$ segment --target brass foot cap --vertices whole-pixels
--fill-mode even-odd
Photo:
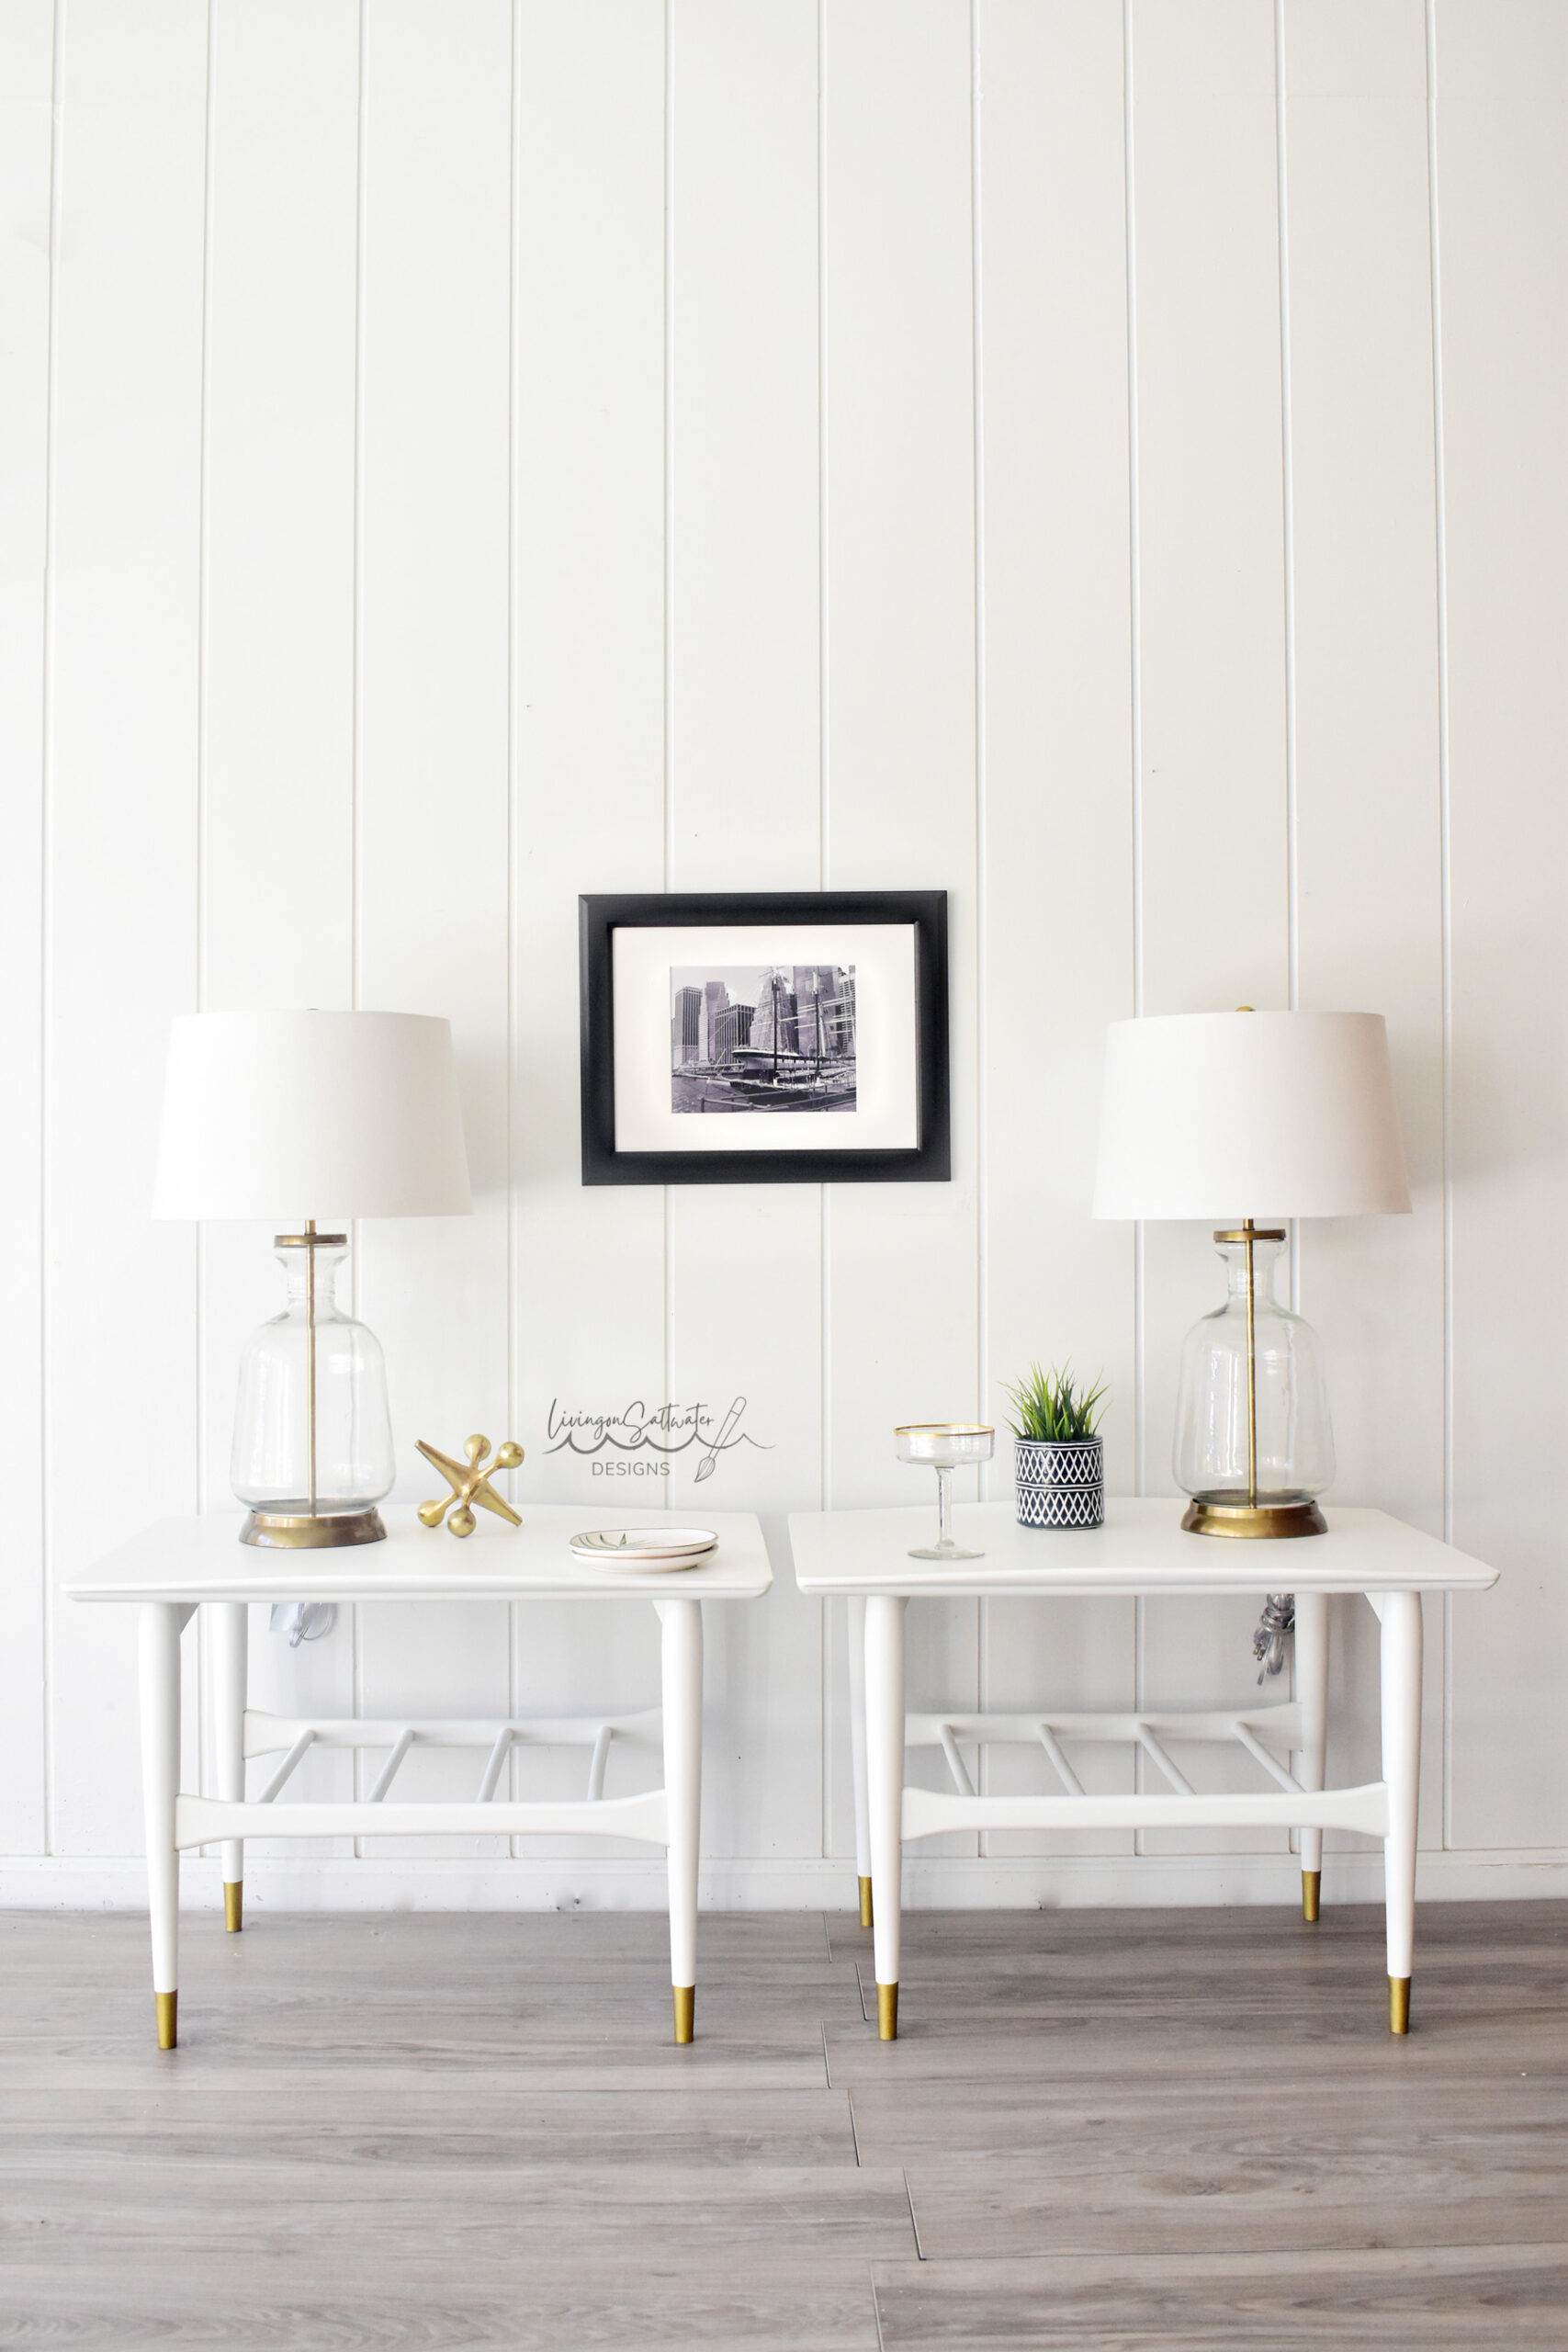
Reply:
[[[1321,1877],[1321,1871],[1303,1871],[1302,1875],[1302,1902],[1303,1922],[1315,1923],[1319,1920]]]
[[[878,2033],[880,2040],[890,2041],[897,2037],[898,1984],[895,1982],[890,1984],[878,1983],[876,1986]]]
[[[224,1882],[223,1888],[225,1926],[228,1933],[238,1933],[243,1929],[243,1882],[228,1883]]]
[[[158,2047],[162,2051],[173,2050],[177,2044],[177,1992],[155,1992],[155,2004]]]
[[[682,1986],[672,1986],[674,2026],[674,2041],[677,2045],[690,2044],[694,2041],[694,1985]]]
[[[873,1926],[873,1906],[872,1882],[869,1877],[860,1877],[858,1883],[859,1895],[860,1923],[863,1928],[869,1928]]]
[[[1390,2003],[1390,2025],[1392,2032],[1397,2035],[1408,2035],[1409,2023],[1411,1979],[1389,1977]]]

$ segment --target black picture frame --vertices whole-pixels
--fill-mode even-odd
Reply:
[[[942,1182],[951,1180],[947,903],[946,891],[827,892],[807,893],[585,894],[580,898],[581,1180],[584,1185],[778,1182]],[[911,1148],[683,1151],[623,1151],[616,1149],[613,937],[617,929],[828,923],[912,925],[915,934],[917,1142]]]

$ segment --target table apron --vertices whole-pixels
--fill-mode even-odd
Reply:
[[[180,1849],[227,1839],[314,1837],[579,1834],[629,1838],[664,1848],[669,1844],[669,1811],[663,1789],[616,1799],[511,1802],[507,1801],[371,1802],[237,1803],[183,1793],[175,1801],[175,1843]]]
[[[1220,1827],[1341,1828],[1382,1838],[1389,1832],[1388,1791],[1382,1781],[1351,1788],[1294,1793],[1244,1793],[1032,1795],[961,1795],[905,1787],[902,1802],[901,1836],[905,1841],[953,1831],[972,1832],[983,1829]]]

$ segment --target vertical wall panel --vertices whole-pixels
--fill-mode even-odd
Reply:
[[[207,430],[203,953],[206,1000],[212,1009],[347,1007],[353,989],[355,418],[358,23],[357,0],[215,0]]]
[[[945,887],[951,895],[953,1180],[950,1184],[830,1187],[829,1443],[831,1500],[839,1506],[935,1500],[932,1476],[897,1464],[892,1431],[900,1421],[970,1417],[978,1407],[977,1255],[975,538],[969,10],[963,0],[832,0],[825,19],[824,393],[827,530],[827,876],[830,888]],[[910,1690],[917,1697],[970,1704],[978,1681],[975,1606],[924,1604],[910,1618]]]
[[[344,1008],[353,1003],[355,279],[359,8],[355,0],[216,0],[212,21],[212,121],[209,237],[202,807],[202,1002],[207,1009]],[[281,1306],[283,1277],[266,1226],[212,1224],[202,1232],[202,1508],[233,1509],[229,1469],[238,1357],[251,1329]],[[288,1715],[353,1712],[353,1612],[344,1610],[333,1634],[293,1650],[254,1611],[252,1699]],[[350,1757],[321,1750],[300,1768],[299,1797],[350,1793]]]
[[[671,51],[671,887],[677,889],[817,888],[820,872],[818,345],[818,32],[815,12],[789,0],[760,0],[740,13],[722,0],[673,0]],[[794,1184],[671,1189],[671,1399],[721,1417],[742,1397],[747,1444],[718,1457],[701,1482],[698,1452],[676,1455],[668,1499],[685,1517],[739,1500],[781,1512],[818,1499],[821,1477],[821,1189]],[[707,1843],[719,1853],[818,1855],[821,1842],[821,1605],[795,1591],[786,1542],[774,1541],[780,1579],[766,1609],[710,1611],[707,1694],[716,1762],[707,1794]]]
[[[1133,924],[1128,396],[1122,40],[1120,12],[1090,0],[983,0],[978,17],[984,769],[986,1248],[988,1414],[999,1430],[992,1494],[1012,1491],[1006,1386],[1032,1361],[1071,1359],[1083,1376],[1105,1375],[1114,1397],[1106,1430],[1111,1491],[1130,1491],[1133,1468],[1133,1240],[1129,1227],[1088,1222],[1105,1023],[1133,1010]],[[1083,1704],[1134,1704],[1134,1603],[987,1603],[984,1658],[986,1702],[1001,1708],[1083,1692]],[[988,1851],[1131,1850],[1131,1834],[990,1834]],[[998,1748],[987,1758],[992,1790],[1056,1787],[1043,1755]],[[1131,1756],[1104,1747],[1081,1758],[1091,1786],[1131,1786]]]
[[[1300,1303],[1325,1346],[1338,1464],[1336,1498],[1381,1506],[1440,1535],[1443,1528],[1444,1272],[1442,889],[1426,40],[1422,0],[1288,0],[1283,61],[1292,535],[1298,992],[1303,1007],[1382,1011],[1388,1023],[1416,1206],[1413,1217],[1308,1222],[1300,1236]],[[1333,1774],[1354,1782],[1379,1771],[1377,1624],[1365,1604],[1336,1603]],[[1429,1623],[1422,1842],[1442,1842],[1442,1628],[1440,1608]]]
[[[664,158],[665,74],[663,13],[637,0],[590,0],[571,8],[529,3],[518,15],[514,311],[513,1075],[514,1431],[528,1449],[516,1490],[532,1499],[581,1501],[587,1526],[626,1518],[626,1491],[646,1498],[649,1483],[606,1479],[604,1462],[549,1448],[550,1410],[619,1412],[636,1398],[660,1402],[664,1385],[664,1195],[660,1188],[582,1187],[580,1181],[577,900],[580,891],[659,890],[664,876]],[[514,1675],[519,1706],[543,1711],[651,1705],[659,1692],[659,1632],[650,1608],[635,1603],[595,1611],[588,1639],[581,1609],[544,1604],[516,1611]],[[581,1793],[581,1752],[530,1757],[517,1768],[519,1794]],[[657,1758],[615,1753],[609,1767],[611,1793],[658,1782]],[[570,1854],[573,1841],[525,1839],[525,1856]],[[652,1857],[648,1847],[594,1842],[590,1851]]]
[[[131,12],[101,0],[73,0],[63,30],[63,189],[52,415],[56,444],[48,904],[49,1442],[51,1577],[58,1584],[153,1517],[195,1506],[195,1232],[148,1217],[168,1017],[194,1004],[197,981],[197,785],[202,279],[207,21],[201,0],[153,0]],[[53,1849],[69,1854],[141,1851],[137,1779],[104,1763],[136,1752],[130,1613],[80,1606],[55,1592],[50,1618]]]
[[[1502,1567],[1498,1589],[1453,1605],[1450,1842],[1462,1846],[1565,1844],[1568,1824],[1559,1726],[1568,1665],[1568,1611],[1563,1600],[1562,1468],[1568,1386],[1557,1285],[1538,1263],[1562,1209],[1565,1089],[1563,874],[1568,868],[1568,702],[1562,650],[1568,640],[1568,17],[1548,0],[1438,0],[1436,28],[1450,819],[1453,1531],[1456,1541]]]
[[[514,922],[516,1051],[514,1136],[518,1433],[530,1447],[517,1490],[537,1499],[600,1498],[603,1487],[570,1451],[546,1451],[551,1405],[606,1410],[663,1391],[664,1198],[658,1188],[581,1186],[578,1062],[578,893],[661,888],[664,865],[664,49],[661,14],[636,0],[590,0],[572,9],[528,2],[519,15],[515,314]]]
[[[1148,0],[1134,6],[1132,60],[1141,736],[1142,1012],[1151,1014],[1289,1003],[1289,954],[1280,305],[1273,20],[1251,0]],[[1188,1224],[1146,1227],[1143,1319],[1145,1339],[1145,1490],[1168,1493],[1178,1352],[1185,1328],[1223,1295],[1223,1275],[1204,1227]],[[1148,1602],[1142,1610],[1144,1695],[1152,1702],[1179,1689],[1200,1703],[1239,1702],[1248,1690],[1251,1602]],[[1143,1840],[1203,1850],[1266,1847],[1268,1838],[1250,1831]],[[1211,1761],[1221,1777],[1237,1769],[1219,1753]],[[1263,1203],[1234,1210],[1267,1216]]]
[[[46,563],[51,154],[52,9],[46,0],[26,0],[0,14],[0,773],[8,780],[0,805],[0,998],[8,1008],[8,1145],[0,1160],[0,1218],[9,1238],[8,1320],[13,1337],[0,1359],[0,1476],[11,1504],[0,1591],[12,1655],[6,1702],[0,1712],[0,1852],[34,1853],[44,1847],[43,1498],[39,1474],[42,1437],[39,1344],[43,1285],[40,1176],[42,1146],[42,794]]]
[[[430,1492],[431,1474],[413,1448],[418,1435],[452,1445],[477,1428],[499,1443],[510,1411],[508,753],[512,20],[505,0],[434,12],[419,0],[372,0],[367,45],[361,356],[360,696],[356,979],[361,1006],[445,1014],[453,1025],[474,1195],[473,1217],[360,1227],[361,1304],[388,1349],[401,1498]],[[366,1712],[505,1710],[510,1697],[508,1611],[478,1603],[439,1611],[384,1605],[361,1612],[361,1695]],[[410,1758],[397,1786],[410,1795],[474,1787],[472,1758],[428,1754]]]

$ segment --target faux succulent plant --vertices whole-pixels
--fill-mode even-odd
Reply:
[[[1045,1370],[1037,1363],[1032,1364],[1026,1377],[1006,1389],[1016,1417],[1010,1423],[1018,1438],[1043,1442],[1063,1442],[1086,1441],[1097,1433],[1109,1394],[1103,1379],[1091,1387],[1077,1382],[1070,1365]]]

